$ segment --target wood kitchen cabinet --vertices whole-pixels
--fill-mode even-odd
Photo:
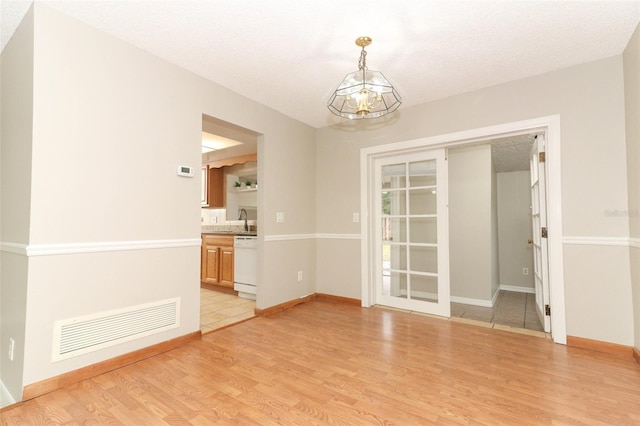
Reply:
[[[209,200],[209,208],[225,208],[225,196],[224,173],[223,168],[209,168],[209,177],[208,186],[209,192],[208,196]]]
[[[233,288],[234,284],[234,259],[233,236],[214,235],[202,234],[201,271],[201,283]]]

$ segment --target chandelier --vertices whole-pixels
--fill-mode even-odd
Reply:
[[[365,47],[371,44],[372,38],[364,36],[356,39],[355,43],[362,48],[358,64],[358,71],[347,74],[332,95],[326,106],[335,115],[350,119],[368,119],[381,117],[396,110],[401,105],[401,98],[397,91],[381,72],[368,70],[366,63],[366,54]]]

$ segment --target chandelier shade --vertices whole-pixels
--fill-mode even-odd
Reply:
[[[389,81],[381,72],[368,70],[366,66],[366,52],[364,48],[371,43],[371,39],[367,37],[361,37],[356,40],[356,44],[362,47],[358,71],[347,74],[335,90],[327,104],[328,109],[336,115],[349,119],[369,119],[381,117],[396,110],[400,105],[402,101],[397,91]]]

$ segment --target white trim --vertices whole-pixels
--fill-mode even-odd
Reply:
[[[494,293],[491,300],[492,306],[492,307],[495,306],[498,297],[499,295],[500,289],[498,286],[498,288]]]
[[[264,235],[264,241],[285,241],[294,240],[317,239],[332,239],[355,240],[360,240],[361,238],[360,234],[338,234],[321,233],[317,234],[292,234],[270,235]]]
[[[561,137],[560,115],[547,117],[546,134],[546,165],[545,170],[546,174],[547,216],[547,226],[551,233],[548,238],[548,247],[547,251],[548,261],[548,271],[550,295],[550,304],[553,308],[551,320],[551,328],[552,338],[554,342],[566,345],[566,314],[564,272],[564,255],[562,240],[563,233],[562,214]]]
[[[495,302],[491,300],[477,299],[467,298],[464,297],[450,296],[450,301],[456,303],[492,308]],[[495,293],[498,294],[498,292]]]
[[[495,292],[491,300],[477,299],[453,296],[450,297],[451,302],[471,305],[485,307],[491,307],[495,306],[498,295],[500,290],[510,291],[515,292],[535,294],[535,289],[526,287],[504,285],[500,285],[498,291]]]
[[[10,405],[15,404],[15,400],[2,381],[0,379],[0,408],[6,407]]]
[[[27,254],[27,245],[23,244],[7,242],[0,242],[0,252],[11,253],[26,256]]]
[[[316,239],[316,234],[284,234],[280,235],[264,235],[264,242],[277,241],[301,240],[312,239]]]
[[[105,242],[72,243],[50,244],[32,244],[28,245],[3,242],[1,246],[3,252],[7,252],[19,254],[30,257],[35,256],[61,255],[119,251],[156,249],[190,247],[201,247],[201,238],[195,238],[193,239],[151,240],[127,241]]]
[[[572,237],[563,237],[563,244],[574,245],[585,245],[608,246],[632,246],[632,239],[624,237],[587,237],[576,236]]]
[[[640,248],[640,238],[629,238],[629,246],[632,247],[636,248]]]
[[[561,128],[560,114],[542,117],[435,136],[363,148],[360,150],[361,230],[361,298],[363,307],[371,306],[372,297],[370,288],[372,280],[369,269],[369,264],[372,258],[369,236],[370,229],[368,200],[371,190],[368,178],[372,161],[377,157],[405,152],[412,152],[429,148],[461,146],[498,137],[531,133],[539,131],[546,132],[547,152],[546,164],[547,200],[547,226],[549,230],[548,247],[549,268],[550,304],[553,308],[551,329],[553,341],[562,344],[566,344],[566,324],[562,221]]]
[[[434,148],[460,146],[472,143],[485,141],[490,138],[511,136],[529,134],[538,131],[544,131],[550,124],[559,126],[560,120],[558,115],[554,115],[516,122],[440,135],[363,148],[361,150],[361,157],[382,154],[399,154],[405,152],[409,153],[417,150],[421,150],[427,147]]]
[[[360,240],[362,235],[358,234],[317,234],[316,237],[318,239],[343,239],[356,240]]]
[[[535,288],[531,287],[516,286],[506,285],[502,285],[502,283],[499,287],[500,290],[515,292],[531,294],[535,294]]]
[[[153,240],[128,241],[106,242],[71,243],[49,244],[32,244],[28,245],[19,243],[5,242],[0,242],[0,251],[17,254],[30,257],[35,256],[58,255],[101,252],[155,249],[189,247],[201,247],[201,238],[191,239]],[[286,235],[270,235],[264,236],[264,241],[281,241],[315,239],[327,239],[360,240],[361,236],[358,234],[290,234]]]

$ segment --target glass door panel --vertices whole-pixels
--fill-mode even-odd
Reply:
[[[410,277],[412,282],[411,289],[410,298],[416,300],[434,303],[438,303],[438,285],[436,276],[413,275],[413,273]]]
[[[446,169],[443,149],[419,153],[399,155],[395,157],[376,160],[377,189],[379,188],[377,215],[374,219],[379,225],[376,243],[381,264],[377,268],[376,303],[440,315],[449,316],[448,247],[446,199]]]
[[[438,225],[436,217],[413,217],[409,219],[411,231],[410,240],[413,243],[437,244],[437,233]]]
[[[411,253],[410,258],[411,270],[416,272],[425,273],[437,274],[438,269],[437,260],[437,247],[417,246],[412,245],[410,253]]]
[[[416,189],[411,189],[408,194],[410,201],[409,206],[411,215],[436,215],[437,211],[437,202],[436,192],[434,189],[424,188],[420,188]]]

